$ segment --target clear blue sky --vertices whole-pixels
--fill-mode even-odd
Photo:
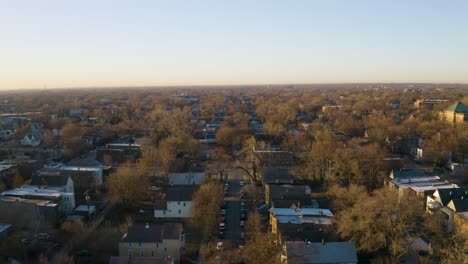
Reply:
[[[57,87],[234,84],[317,83],[344,82],[468,82],[468,0],[412,0],[396,1],[323,0],[319,1],[251,0],[239,1],[169,0],[165,1],[121,0],[0,0],[0,89]]]

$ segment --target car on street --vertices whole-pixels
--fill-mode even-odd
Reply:
[[[243,231],[241,234],[241,239],[244,240],[245,238],[245,234]]]
[[[222,231],[224,230],[226,225],[224,224],[226,223],[220,223],[219,226],[219,230]]]
[[[242,181],[240,181],[240,186],[244,186],[245,183]]]
[[[217,245],[217,250],[223,250],[223,242],[218,242]]]
[[[221,209],[221,215],[223,215],[223,217],[226,213],[226,209]]]
[[[223,239],[224,239],[224,231],[219,231],[218,236],[218,238]]]
[[[240,216],[241,220],[246,220],[246,214],[241,214]]]
[[[243,220],[241,221],[240,222],[240,226],[241,228],[245,227],[245,221]]]
[[[241,200],[240,202],[240,206],[243,207],[245,206],[245,201]]]

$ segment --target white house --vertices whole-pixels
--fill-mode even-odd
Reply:
[[[193,186],[188,187],[186,186],[169,187],[165,192],[165,196],[163,200],[156,201],[155,204],[154,214],[155,218],[182,219],[188,218],[192,216],[192,197],[195,190]]]
[[[25,146],[31,146],[35,147],[40,145],[41,141],[39,134],[35,133],[29,133],[24,136],[25,137],[21,140],[21,144]]]
[[[199,185],[203,183],[206,179],[206,174],[203,170],[203,172],[191,172],[173,173],[169,173],[169,185]]]

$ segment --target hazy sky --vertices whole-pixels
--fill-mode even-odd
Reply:
[[[258,0],[233,1],[223,0],[186,0],[182,1],[106,0],[0,0],[0,88],[38,88],[110,86],[236,84],[314,83],[335,82],[468,82],[468,0],[463,0],[390,0],[292,1]]]

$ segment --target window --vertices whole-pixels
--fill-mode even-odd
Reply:
[[[167,248],[165,246],[164,251],[167,252]]]
[[[183,204],[184,208],[186,205],[185,201]]]
[[[151,256],[154,257],[154,251],[151,251]]]
[[[163,210],[163,214],[166,214],[166,210]]]
[[[130,248],[128,251],[128,256],[130,256],[131,258],[132,254],[132,250]]]
[[[144,250],[141,250],[141,255],[143,258],[144,254]]]
[[[181,210],[179,210],[179,214],[181,214]]]
[[[159,243],[157,241],[156,243],[156,247],[158,248],[159,247]]]
[[[178,201],[178,205],[180,205],[180,201]]]
[[[181,239],[180,237],[181,241],[184,241],[184,235],[181,235]]]

